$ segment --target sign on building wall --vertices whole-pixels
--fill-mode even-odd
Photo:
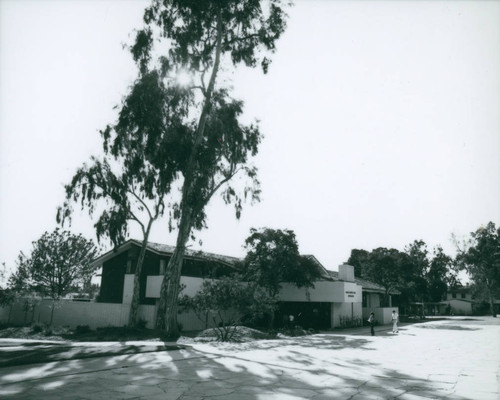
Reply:
[[[361,286],[354,283],[344,282],[343,285],[344,302],[349,303],[353,303],[362,302],[362,288]]]

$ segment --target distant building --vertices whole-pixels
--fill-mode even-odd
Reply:
[[[486,305],[484,301],[479,301],[473,297],[471,286],[463,286],[465,287],[451,288],[446,294],[446,298],[440,304],[440,314],[444,315],[449,314],[460,315],[489,314],[489,303]],[[500,300],[494,300],[495,312],[500,314]]]
[[[489,307],[489,303],[475,299],[472,293],[472,288],[469,286],[460,287],[450,288],[445,294],[442,301],[436,302],[418,302],[410,303],[408,310],[405,310],[411,315],[425,316],[438,315],[460,315],[464,316],[473,315],[485,315],[490,313]],[[495,300],[494,303],[496,313],[500,313],[500,300]]]
[[[443,314],[470,315],[474,313],[477,303],[472,297],[471,287],[462,287],[460,288],[454,288],[449,290],[446,294],[446,299],[440,303],[440,313]]]

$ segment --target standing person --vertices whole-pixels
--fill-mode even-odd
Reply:
[[[375,322],[374,314],[375,313],[371,312],[369,317],[368,319],[369,325],[370,323],[371,336],[375,336],[374,328]]]
[[[393,333],[398,333],[398,315],[396,311],[394,309],[392,312],[393,331]]]
[[[290,314],[289,317],[289,326],[290,330],[293,330],[294,326],[294,319],[295,319],[293,314]]]

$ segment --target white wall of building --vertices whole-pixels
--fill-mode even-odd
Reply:
[[[185,287],[181,293],[191,297],[195,295],[201,287],[205,279],[194,277],[190,277],[182,276],[180,281],[181,285],[185,285]],[[152,276],[147,276],[146,293],[146,298],[160,298],[160,293],[163,275],[154,275]]]
[[[126,274],[124,277],[123,297],[122,302],[124,304],[131,304],[132,302],[134,283],[134,274]]]
[[[355,303],[351,302],[352,303],[331,303],[331,327],[342,327],[341,318],[362,319],[362,305],[360,301]]]
[[[298,301],[327,302],[341,302],[356,303],[362,301],[362,287],[352,282],[341,282],[319,281],[314,283],[315,288],[298,288],[291,284],[282,284],[282,289],[279,294],[280,301]],[[181,284],[186,286],[182,293],[193,297],[203,284],[204,279],[200,278],[181,276]],[[146,297],[151,298],[159,298],[163,276],[147,276]],[[132,290],[134,280],[130,281],[126,274],[124,288],[124,299],[126,298],[125,289],[129,287],[128,291]],[[307,295],[308,291],[309,297]]]
[[[339,280],[347,282],[354,282],[354,267],[350,265],[346,264],[344,264],[339,266],[339,269],[338,274]]]
[[[314,283],[314,288],[298,288],[291,284],[282,284],[282,288],[279,294],[279,300],[285,302],[326,302],[332,304],[332,327],[340,326],[340,317],[362,318],[362,287],[354,282],[330,281],[319,281]],[[146,297],[153,298],[159,298],[161,283],[163,276],[147,276]],[[180,283],[186,286],[182,292],[189,296],[193,296],[201,287],[204,280],[200,278],[187,277],[183,276]],[[204,327],[204,323],[192,318],[188,321],[183,322],[179,316],[179,322],[183,324],[183,329],[190,330],[201,329]]]
[[[449,299],[451,300],[447,300],[447,302],[451,307],[451,312],[456,315],[472,315],[472,303],[467,301],[463,301],[460,299]],[[444,306],[443,308],[444,310],[446,306]]]
[[[456,292],[450,291],[452,292],[447,292],[446,298],[447,302],[449,300],[472,300],[472,294],[469,292],[464,292],[460,291]],[[455,298],[452,296],[455,295]]]
[[[279,294],[280,301],[287,301],[300,302],[304,301],[321,302],[328,302],[332,303],[336,302],[340,303],[344,302],[349,303],[362,303],[362,287],[352,282],[345,282],[337,281],[333,282],[329,281],[319,281],[314,283],[314,288],[308,288],[309,296],[308,298],[305,288],[298,288],[291,284],[282,284],[282,288]]]

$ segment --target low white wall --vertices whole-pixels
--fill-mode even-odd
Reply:
[[[49,299],[37,301],[35,306],[26,312],[25,309],[25,301],[21,299],[13,304],[12,307],[6,307],[0,313],[1,320],[6,323],[8,322],[14,325],[21,325],[35,323],[50,323],[53,306],[53,325],[75,327],[79,325],[88,325],[93,329],[98,327],[115,326],[122,326],[127,323],[129,310],[129,305],[106,303],[84,302],[74,302],[70,300],[59,300],[54,303]],[[10,308],[10,322],[8,316],[8,312]]]
[[[398,314],[399,316],[399,311],[398,307],[387,307],[383,308],[382,307],[375,309],[375,315],[377,320],[382,324],[388,324],[392,323],[392,311],[395,310]]]
[[[367,320],[371,312],[374,312],[375,318],[377,320],[378,324],[383,325],[392,323],[392,311],[395,310],[399,315],[399,311],[398,307],[378,307],[374,308],[370,307],[371,308],[363,308],[363,320]]]
[[[346,317],[351,318],[363,318],[362,313],[362,302],[356,303],[332,303],[331,308],[331,327],[341,327],[341,320],[340,322],[341,317],[346,318]]]
[[[87,302],[74,302],[70,300],[60,300],[55,303],[52,326],[67,326],[74,328],[79,325],[87,325],[93,329],[101,327],[115,326],[118,327],[127,325],[130,306],[129,304],[122,304]],[[52,300],[39,300],[34,307],[25,312],[25,301],[21,299],[10,306],[6,307],[0,307],[0,322],[7,323],[13,325],[29,325],[33,323],[38,323],[49,324],[53,305]],[[204,328],[204,324],[192,313],[182,313],[178,315],[178,320],[183,326],[183,330],[196,330]],[[152,329],[154,326],[156,314],[156,307],[152,305],[140,305],[138,311],[139,318],[147,322],[146,327]]]

